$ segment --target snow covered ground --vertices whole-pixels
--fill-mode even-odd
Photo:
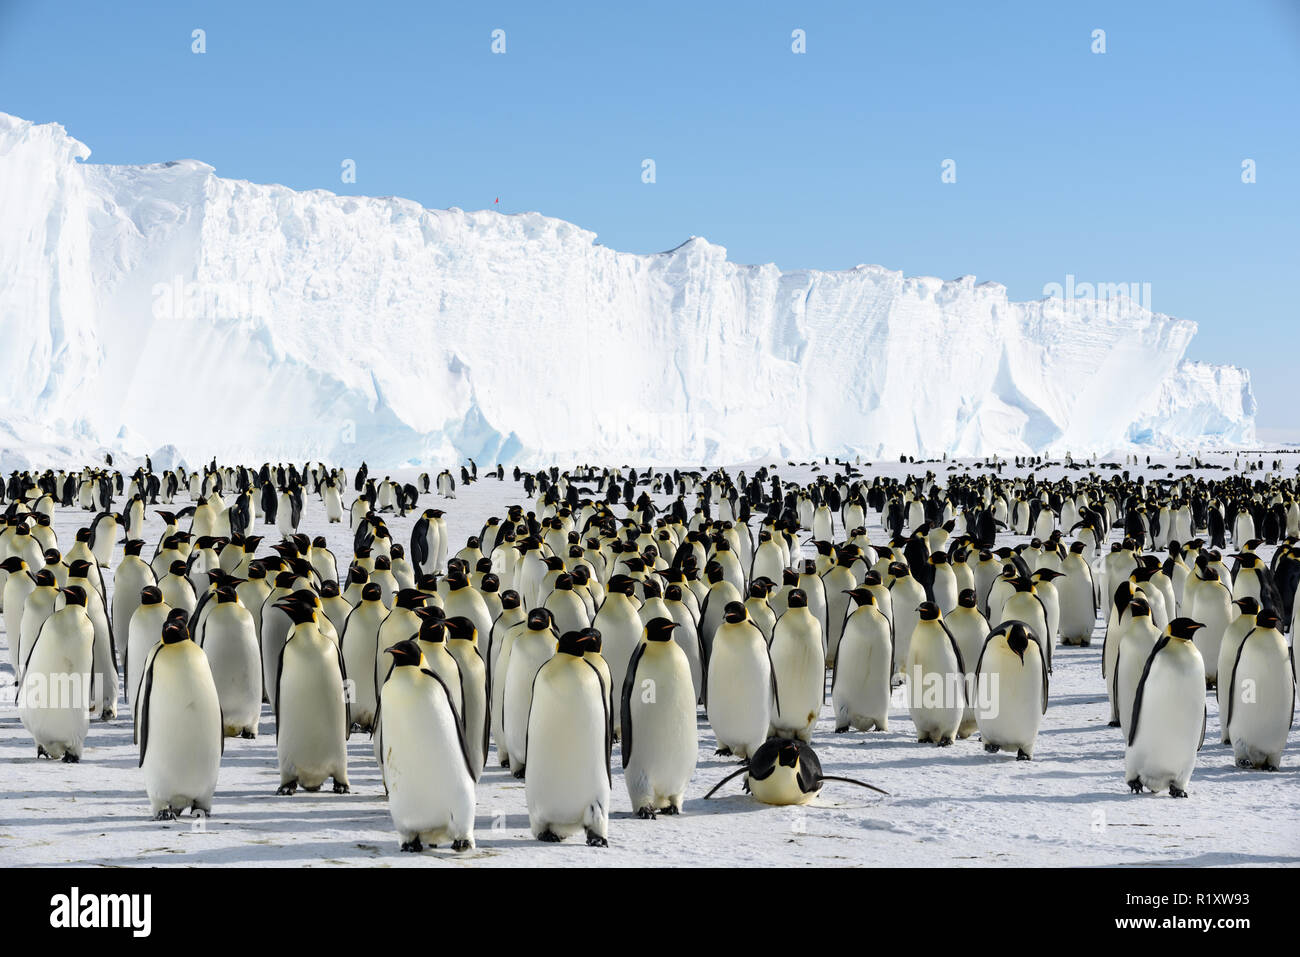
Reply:
[[[739,778],[706,803],[699,798],[737,765],[714,755],[714,737],[700,714],[700,758],[682,817],[636,820],[623,785],[617,744],[613,756],[613,806],[608,849],[537,842],[529,834],[523,784],[498,767],[494,752],[478,789],[477,849],[458,856],[443,848],[416,855],[399,853],[368,736],[356,734],[349,743],[351,794],[278,795],[273,718],[267,709],[256,741],[228,739],[211,819],[163,823],[151,820],[125,702],[116,721],[93,725],[82,764],[70,765],[39,760],[12,704],[12,675],[0,664],[7,687],[0,689],[0,865],[531,866],[758,865],[1280,865],[1300,863],[1300,730],[1293,731],[1280,773],[1236,770],[1230,749],[1219,745],[1219,711],[1211,693],[1205,745],[1185,801],[1154,795],[1131,796],[1123,781],[1123,744],[1119,731],[1106,726],[1109,714],[1100,672],[1101,627],[1090,648],[1056,648],[1051,698],[1032,763],[984,753],[975,737],[944,749],[916,744],[906,707],[893,709],[890,732],[834,734],[827,706],[813,741],[826,772],[859,778],[890,791],[888,798],[849,785],[829,783],[813,805],[799,809],[766,808],[741,792]],[[523,493],[508,477],[460,488],[454,501],[436,500],[445,509],[454,548]],[[342,566],[352,549],[346,525],[327,525],[319,502],[308,502],[302,531],[325,535]],[[60,508],[54,524],[64,548],[90,513]],[[415,515],[387,519],[395,540],[406,544]],[[780,465],[783,479],[808,480],[813,470]],[[150,513],[146,554],[154,548],[162,524]],[[882,462],[865,471],[902,475],[907,467]],[[1294,474],[1300,455],[1286,455],[1286,474]],[[873,542],[887,538],[877,524],[870,525]],[[926,465],[944,479],[947,464]],[[1154,460],[1175,465],[1171,454]],[[420,509],[435,502],[422,495]]]

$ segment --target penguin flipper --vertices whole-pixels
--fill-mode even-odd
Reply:
[[[635,676],[637,668],[646,648],[646,643],[643,639],[634,652],[627,669],[621,693],[620,710],[621,726],[621,756],[622,766],[626,768],[631,757],[633,740],[633,730],[631,708],[631,699],[635,685]]]
[[[743,766],[729,774],[716,784],[710,791],[705,794],[703,799],[706,800],[710,798],[725,784],[736,777],[749,772],[750,768],[747,766]]]
[[[859,780],[840,776],[827,775],[821,778],[821,782],[830,781],[837,781],[857,785],[877,792],[883,795],[889,796],[890,792],[884,790],[875,786]]]
[[[137,737],[140,748],[138,767],[142,767],[147,750],[149,723],[149,704],[152,687],[154,666],[160,645],[156,646],[150,656],[142,683],[142,689],[139,697],[140,705],[140,719],[137,725]]]
[[[473,765],[471,760],[463,721],[457,713],[450,696],[449,690],[444,680],[431,670],[423,667],[420,671],[435,680],[442,689],[454,718],[460,752],[465,763],[466,770],[471,780],[477,783],[478,777],[474,774]],[[382,738],[381,740],[381,755],[382,753]]]
[[[1155,644],[1146,662],[1135,694],[1129,732],[1128,743],[1130,747],[1135,743],[1142,702],[1146,683],[1156,656],[1168,643],[1171,639],[1169,635],[1164,635]]]

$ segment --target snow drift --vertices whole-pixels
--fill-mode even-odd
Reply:
[[[0,448],[151,450],[170,442],[188,460],[316,458],[382,464],[598,460],[678,464],[831,454],[1010,454],[1044,450],[1105,451],[1130,442],[1188,447],[1253,441],[1254,402],[1245,370],[1181,362],[1196,324],[1147,311],[1129,300],[1009,302],[1004,286],[967,277],[948,282],[865,265],[844,272],[792,271],[727,262],[725,249],[696,238],[657,256],[621,253],[596,244],[594,233],[543,215],[431,210],[402,199],[348,197],[219,178],[209,165],[191,160],[144,166],[85,165],[90,150],[57,126],[0,115]]]

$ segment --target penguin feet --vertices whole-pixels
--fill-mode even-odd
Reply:
[[[714,754],[720,756],[731,756],[733,752],[729,747],[721,746],[715,750]]]
[[[525,767],[520,767],[512,771],[513,776],[517,779],[524,779],[525,775]]]
[[[1143,786],[1140,779],[1135,779],[1127,781],[1126,783],[1130,788],[1132,794],[1141,794]]]
[[[457,839],[452,842],[451,849],[455,852],[462,852],[468,850],[472,847],[471,841],[467,839]]]
[[[668,806],[662,809],[661,813],[667,816],[675,816],[681,813],[680,807],[674,804],[669,804]]]
[[[652,820],[658,818],[654,808],[648,805],[638,808],[636,814],[639,819],[646,820]]]
[[[66,750],[62,758],[62,762],[72,764],[79,763],[80,759],[80,755]]]
[[[334,778],[332,791],[336,794],[345,794],[350,793],[349,785],[345,782],[341,782]]]
[[[420,838],[417,836],[411,840],[400,844],[400,852],[420,852],[424,849]]]
[[[1259,769],[1268,772],[1275,772],[1279,771],[1279,767],[1267,761],[1261,764]]]
[[[110,713],[108,712],[101,713],[100,718],[99,718],[101,722],[107,722],[116,718],[116,711]]]
[[[538,835],[538,840],[543,842],[552,843],[560,843],[563,839],[552,831],[548,829]]]
[[[242,739],[252,740],[256,738],[256,734],[252,731],[248,729],[242,729],[239,734],[238,737]]]
[[[315,793],[320,791],[321,785],[317,785],[312,787],[302,786],[304,790],[310,793]]]
[[[1170,796],[1174,798],[1186,798],[1189,796],[1187,791],[1184,790],[1176,785],[1171,785],[1169,791]]]
[[[983,746],[985,752],[990,753],[998,753],[1000,749],[998,745],[987,742],[985,742]]]
[[[590,847],[597,847],[608,848],[608,840],[588,829],[586,832],[586,844]]]
[[[1019,749],[1017,753],[1017,761],[1031,761],[1032,757],[1022,749]]]
[[[163,822],[176,820],[177,816],[175,811],[169,807],[165,807],[157,812],[154,818],[155,821]]]
[[[1236,767],[1244,769],[1254,769],[1255,765],[1247,758],[1244,757],[1236,761]]]
[[[953,738],[950,736],[943,736],[935,743],[939,747],[947,747],[953,745]]]
[[[277,789],[276,794],[282,796],[291,796],[295,794],[298,786],[298,781],[296,779],[283,784]]]
[[[1084,639],[1080,639],[1078,643],[1079,647],[1089,647],[1091,643],[1091,638],[1086,638]]]
[[[1121,725],[1120,720],[1112,720],[1108,723],[1108,727],[1120,727]]]
[[[44,758],[53,760],[53,756],[42,746],[38,745],[37,752],[37,758],[39,759]]]

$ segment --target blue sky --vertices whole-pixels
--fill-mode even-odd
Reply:
[[[1254,372],[1261,430],[1300,438],[1293,384],[1300,334],[1300,1],[1230,2],[675,3],[582,5],[397,3],[135,2],[126,4],[0,0],[0,109],[35,121],[57,121],[92,148],[94,162],[135,163],[194,157],[212,164],[224,176],[346,193],[407,196],[428,206],[540,211],[593,229],[605,245],[636,252],[663,251],[696,234],[727,247],[733,261],[829,269],[869,262],[946,279],[969,273],[1006,284],[1013,299],[1039,298],[1048,282],[1150,282],[1153,309],[1200,323],[1191,357],[1243,365]],[[356,161],[356,184],[340,182],[342,160]],[[506,54],[490,52],[494,29],[505,30]],[[206,32],[206,53],[191,53],[193,29]],[[806,31],[806,54],[791,52],[794,29]],[[956,183],[940,182],[945,159],[956,161]],[[641,182],[645,158],[656,163],[656,183]],[[1245,159],[1256,162],[1256,183],[1241,182]],[[1091,52],[1096,29],[1105,30],[1105,54]]]

